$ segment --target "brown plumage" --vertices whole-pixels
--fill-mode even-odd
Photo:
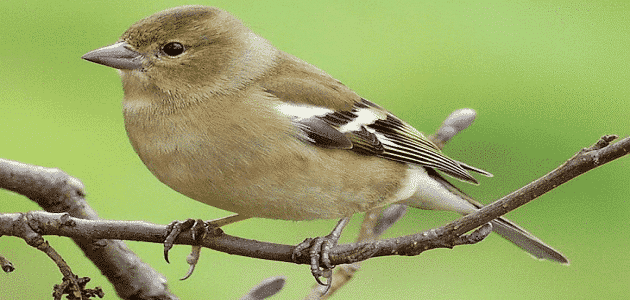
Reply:
[[[85,59],[119,69],[125,94],[123,105],[126,129],[133,147],[149,170],[161,181],[175,190],[195,200],[248,217],[297,220],[345,217],[377,207],[401,201],[416,207],[435,209],[447,209],[462,213],[474,212],[475,206],[448,187],[434,169],[464,181],[477,183],[468,170],[491,176],[486,172],[460,163],[447,157],[418,131],[377,105],[365,99],[323,71],[291,55],[278,50],[225,11],[215,8],[199,6],[186,6],[163,11],[140,21],[130,27],[116,44],[87,53]],[[562,261],[563,256],[544,244],[544,251],[558,255],[537,256]],[[531,235],[525,231],[514,230],[516,240]]]

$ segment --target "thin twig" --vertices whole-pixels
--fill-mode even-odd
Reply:
[[[53,295],[55,299],[60,299],[64,294],[68,295],[70,299],[83,299],[83,293],[78,281],[78,277],[72,271],[70,267],[54,248],[39,234],[33,230],[29,223],[30,220],[29,213],[25,214],[14,214],[13,222],[6,222],[12,225],[10,228],[6,227],[2,229],[9,230],[12,235],[22,238],[28,245],[41,251],[48,255],[58,267],[63,276],[63,284],[55,286]],[[63,223],[67,221],[71,222],[72,221],[62,217],[54,220],[58,223]]]

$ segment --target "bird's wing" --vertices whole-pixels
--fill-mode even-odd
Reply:
[[[361,99],[349,111],[338,111],[302,104],[286,102],[278,107],[281,112],[291,117],[294,123],[304,133],[303,139],[315,145],[326,148],[347,149],[363,155],[372,155],[404,163],[414,164],[437,169],[458,179],[477,184],[476,180],[466,170],[476,171],[485,175],[491,175],[484,171],[458,162],[445,156],[435,144],[430,141],[421,133],[411,126],[377,105],[365,99]]]
[[[426,138],[422,133],[379,106],[361,97],[338,81],[314,67],[291,56],[285,54],[286,58],[283,63],[273,82],[261,82],[264,91],[281,100],[277,108],[283,114],[289,116],[303,134],[300,138],[319,147],[350,150],[365,155],[372,155],[399,162],[419,165],[439,170],[458,179],[472,183],[478,183],[466,170],[474,171],[487,176],[493,176],[489,173],[446,157],[436,145]]]

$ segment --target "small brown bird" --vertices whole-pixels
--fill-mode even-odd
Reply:
[[[320,69],[274,47],[271,43],[254,33],[233,16],[218,8],[199,6],[183,6],[163,11],[139,21],[130,27],[115,44],[84,54],[84,59],[120,70],[124,91],[123,109],[126,129],[133,147],[149,170],[164,184],[193,199],[241,215],[235,219],[254,217],[290,220],[304,220],[341,218],[393,203],[403,203],[423,209],[448,210],[463,214],[471,213],[482,206],[443,179],[438,171],[463,181],[477,183],[468,170],[487,176],[491,174],[447,157],[421,133],[383,108],[365,99]],[[500,217],[493,221],[493,230],[536,257],[568,264],[564,256],[512,222]]]

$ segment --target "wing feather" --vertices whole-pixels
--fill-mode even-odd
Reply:
[[[488,176],[493,176],[490,173],[454,160],[444,155],[439,148],[421,133],[411,126],[379,106],[361,97],[361,101],[355,103],[350,111],[338,111],[328,110],[324,112],[319,108],[306,106],[302,104],[295,104],[304,110],[312,109],[312,114],[304,113],[296,114],[292,117],[296,124],[305,134],[307,141],[320,147],[351,150],[363,155],[372,155],[403,163],[413,164],[436,169],[458,179],[472,183],[477,184],[477,180],[467,172],[472,171]],[[284,112],[295,110],[283,109]]]

